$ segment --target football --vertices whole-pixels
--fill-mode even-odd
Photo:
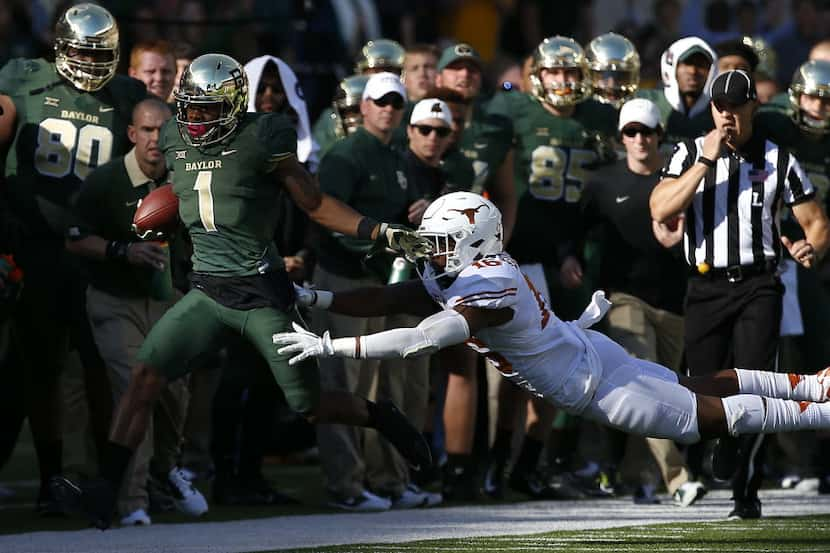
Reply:
[[[178,221],[178,199],[173,190],[172,185],[168,184],[159,187],[150,192],[138,205],[133,218],[133,229],[139,237],[146,238],[157,237],[165,234],[174,229]]]

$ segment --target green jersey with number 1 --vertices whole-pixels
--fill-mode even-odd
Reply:
[[[296,154],[297,137],[292,121],[283,114],[244,113],[236,131],[222,141],[200,148],[189,146],[181,138],[175,119],[171,119],[162,130],[160,146],[173,173],[173,188],[179,199],[179,214],[191,237],[193,245],[193,266],[195,272],[217,276],[243,276],[252,275],[283,264],[273,241],[278,218],[280,185],[272,173],[279,162]]]
[[[534,97],[521,92],[505,92],[497,95],[490,104],[490,111],[504,115],[512,121],[516,145],[514,164],[516,190],[519,202],[516,224],[508,250],[520,263],[550,263],[556,261],[557,249],[561,242],[567,239],[580,223],[579,206],[583,188],[593,169],[607,153],[609,142],[615,131],[616,113],[610,106],[590,100],[577,104],[572,117],[559,117],[552,114]]]
[[[89,173],[114,157],[125,154],[132,146],[126,135],[134,105],[147,96],[144,83],[118,74],[98,92],[82,92],[57,74],[54,64],[41,59],[13,59],[0,70],[0,92],[10,97],[16,109],[17,121],[15,135],[8,151],[5,169],[10,206],[35,235],[62,237],[63,230],[59,220]]]

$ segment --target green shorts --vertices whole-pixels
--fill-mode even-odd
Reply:
[[[291,318],[289,314],[270,307],[264,307],[247,310],[231,309],[220,304],[199,290],[193,289],[167,311],[153,327],[140,348],[137,357],[140,362],[157,370],[169,380],[179,378],[193,369],[192,362],[201,355],[216,350],[222,342],[223,335],[229,332],[246,337],[267,362],[290,407],[298,413],[310,413],[318,406],[320,392],[319,371],[315,363],[302,363],[292,366],[288,364],[288,356],[278,354],[272,339],[273,333],[291,331]]]

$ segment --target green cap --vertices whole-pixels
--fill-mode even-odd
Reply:
[[[681,63],[688,59],[692,56],[696,54],[701,54],[708,59],[710,63],[713,61],[712,54],[708,50],[703,47],[699,45],[694,45],[687,50],[682,53],[679,57],[677,63]]]
[[[482,61],[477,51],[468,44],[464,43],[459,43],[452,46],[445,48],[442,53],[438,62],[437,70],[441,71],[453,62],[464,59],[470,60],[482,71]]]

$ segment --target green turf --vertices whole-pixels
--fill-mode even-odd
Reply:
[[[413,553],[444,552],[460,553],[542,551],[561,553],[678,553],[682,552],[743,553],[803,553],[830,552],[830,516],[810,516],[812,517],[769,518],[753,521],[736,521],[638,526],[611,529],[571,532],[556,532],[532,535],[421,541],[407,543],[336,546],[290,550],[297,553],[368,553],[409,552]]]

